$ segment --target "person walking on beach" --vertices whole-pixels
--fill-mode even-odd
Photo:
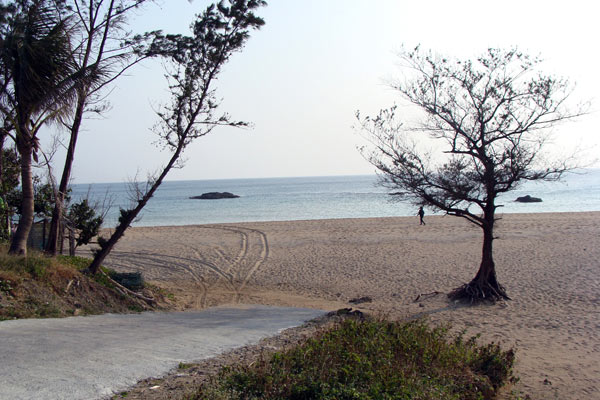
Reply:
[[[423,207],[421,206],[418,211],[417,214],[419,216],[420,220],[420,225],[426,225],[424,221],[424,217],[425,213]]]

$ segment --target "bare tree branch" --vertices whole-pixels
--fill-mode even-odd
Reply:
[[[473,301],[507,299],[504,289],[497,283],[492,252],[493,233],[498,195],[513,190],[524,181],[552,181],[578,166],[574,157],[549,161],[542,158],[550,129],[562,122],[582,116],[587,110],[580,108],[573,110],[566,107],[573,88],[567,80],[541,74],[538,69],[539,59],[530,57],[515,49],[505,50],[491,49],[475,60],[453,60],[416,49],[402,52],[400,56],[404,64],[412,74],[410,78],[392,85],[405,100],[425,112],[425,117],[416,128],[396,120],[396,106],[382,111],[375,117],[362,117],[357,113],[361,130],[372,145],[362,149],[363,156],[380,171],[380,182],[396,196],[462,218],[482,228],[484,234],[482,260],[478,274],[473,281],[451,293],[454,298],[467,298]],[[422,152],[415,143],[406,139],[412,134],[419,134],[426,138],[443,141],[448,146],[434,163],[430,155]],[[469,206],[477,206],[478,212],[471,212]]]

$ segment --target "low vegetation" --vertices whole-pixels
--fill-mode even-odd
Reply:
[[[187,386],[188,400],[207,399],[217,400],[286,399],[294,400],[309,399],[357,399],[444,399],[465,400],[494,399],[502,386],[517,379],[511,373],[515,357],[513,350],[503,350],[496,344],[479,345],[476,337],[465,338],[464,334],[452,335],[448,325],[432,327],[422,320],[405,323],[356,317],[344,320],[290,349],[265,355],[252,363],[229,364],[197,389]],[[90,277],[79,272],[89,264],[89,259],[63,256],[53,257],[31,254],[26,257],[9,256],[4,248],[0,252],[0,320],[22,318],[58,317],[115,312],[131,312],[167,307],[169,303],[160,289],[144,286],[143,297],[157,299],[153,307],[118,288],[109,277],[112,272],[108,270]],[[193,365],[180,363],[179,371]],[[129,397],[125,391],[119,398]]]
[[[134,312],[165,307],[167,304],[161,291],[151,286],[146,286],[143,290],[145,296],[156,300],[155,304],[150,305],[116,287],[108,277],[112,272],[104,268],[102,273],[90,277],[79,272],[89,265],[90,259],[66,256],[48,257],[41,254],[31,254],[26,257],[7,256],[5,247],[0,252],[0,320],[28,318],[64,317],[68,316],[96,314],[111,312]]]
[[[464,333],[452,338],[448,326],[430,328],[423,320],[406,323],[383,321],[350,319],[292,349],[276,353],[249,366],[243,365],[224,367],[221,373],[199,388],[195,394],[187,397],[191,400],[202,399],[224,400],[229,399],[405,399],[493,399],[502,385],[516,379],[512,374],[514,359],[514,350],[503,351],[497,344],[478,345],[476,338],[464,339]]]

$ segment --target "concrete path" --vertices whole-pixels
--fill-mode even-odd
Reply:
[[[107,397],[134,384],[140,379],[161,376],[177,366],[179,362],[189,362],[210,357],[233,348],[256,342],[262,338],[274,335],[283,329],[300,325],[305,321],[325,314],[319,310],[257,306],[249,306],[237,308],[215,308],[194,312],[160,313],[149,313],[122,315],[111,314],[95,316],[54,319],[38,319],[7,321],[0,322],[0,399],[98,399]]]

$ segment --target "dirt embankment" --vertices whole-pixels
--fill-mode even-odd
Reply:
[[[105,275],[90,277],[79,272],[76,266],[54,259],[45,258],[41,256],[20,260],[3,255],[0,259],[0,320],[26,318],[45,318],[107,313],[121,313],[174,308],[174,303],[169,300],[164,291],[151,285],[144,288],[140,294],[144,297],[155,301],[145,301],[117,287]]]

